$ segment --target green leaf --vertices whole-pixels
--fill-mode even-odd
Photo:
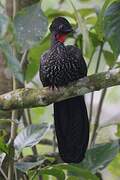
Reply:
[[[83,17],[93,14],[97,13],[95,12],[95,8],[83,8],[79,10],[78,8],[78,12],[80,12],[81,16],[85,16]]]
[[[115,58],[113,53],[109,51],[105,50],[103,50],[103,52],[106,62],[109,67],[113,67],[116,61],[116,58]]]
[[[96,47],[101,45],[101,41],[99,40],[97,35],[94,29],[93,28],[91,32],[89,32],[89,35],[92,42],[93,47],[96,48]]]
[[[115,2],[110,5],[106,10],[104,14],[104,33],[105,37],[109,42],[114,53],[116,57],[120,54],[120,2],[119,0]]]
[[[28,54],[29,65],[28,63],[26,73],[25,75],[25,78],[27,82],[31,81],[31,80],[35,75],[38,71],[40,62],[40,58],[43,53],[50,47],[50,33],[47,37],[46,35],[46,39],[45,37],[44,39],[41,43],[30,49],[29,53]]]
[[[87,17],[85,20],[87,24],[90,24],[94,26],[96,24],[97,18],[96,16],[90,16],[92,17]]]
[[[67,176],[69,177],[65,180],[80,180],[79,177],[71,176]]]
[[[61,180],[65,180],[65,175],[63,170],[59,169],[60,168],[50,167],[52,168],[47,168],[41,169],[38,173],[38,175],[44,175],[42,174],[49,175],[53,176]]]
[[[14,144],[15,149],[19,151],[20,152],[23,148],[27,147],[31,147],[35,145],[40,142],[40,141],[48,130],[49,128],[48,124],[47,123],[43,123],[40,125],[30,125],[28,126],[19,133],[15,139]]]
[[[40,118],[46,113],[46,107],[38,107],[36,108],[32,108],[31,111],[31,119],[35,120],[34,121],[34,123],[39,123],[40,122]]]
[[[119,146],[118,141],[112,141],[114,142],[110,143],[98,145],[94,148],[91,149],[87,151],[86,156],[84,160],[81,164],[82,166],[91,170],[95,173],[96,172],[101,169],[105,168],[113,159],[119,151]]]
[[[0,15],[0,36],[3,37],[7,31],[7,29],[9,22],[8,16],[1,14]]]
[[[117,127],[117,131],[116,136],[120,137],[120,124],[118,124]]]
[[[45,14],[50,20],[56,17],[57,16],[65,16],[69,17],[74,18],[74,16],[71,12],[60,10],[59,11],[55,9],[47,9],[45,12]]]
[[[69,176],[70,173],[70,176],[78,177],[83,180],[89,179],[90,180],[98,180],[98,178],[94,175],[87,169],[79,167],[78,167],[75,165],[71,165],[67,164],[69,165],[65,164],[60,164],[62,165],[56,165],[55,167],[59,168],[57,169],[67,170]]]
[[[50,20],[56,17],[57,16],[64,16],[69,17],[73,19],[75,19],[75,17],[74,13],[71,12],[66,10],[67,11],[61,10],[59,10],[59,11],[55,9],[47,9],[45,12],[45,14]],[[80,15],[84,17],[85,17],[92,14],[95,14],[95,8],[80,8],[82,9],[77,9],[78,13],[82,14]]]
[[[21,171],[24,172],[26,172],[31,169],[37,167],[35,166],[39,166],[45,161],[43,160],[39,160],[41,161],[33,162],[19,162],[15,163],[16,168]]]
[[[15,77],[21,82],[23,82],[23,76],[21,67],[18,60],[17,59],[13,54],[13,52],[11,47],[6,41],[2,40],[0,42],[0,48],[4,55],[8,66],[10,69],[13,74],[14,72]]]
[[[96,31],[98,35],[98,38],[101,40],[99,41],[103,41],[104,35],[104,20],[103,22],[104,18],[104,14],[106,9],[111,3],[115,1],[116,0],[105,0],[105,1],[101,10],[99,13],[98,19],[95,27]]]
[[[116,62],[115,67],[115,68],[119,68],[120,66],[120,62]]]
[[[110,163],[108,168],[112,174],[117,176],[120,177],[120,153],[114,158],[116,159],[112,159],[114,160]]]
[[[47,24],[47,19],[44,15],[40,7],[40,3],[37,3],[28,7],[24,8],[16,14],[14,21],[15,30],[16,38],[19,44],[21,45],[23,51],[30,48],[36,43],[40,41],[41,41],[45,34],[47,30],[48,22]]]
[[[75,16],[78,24],[79,31],[81,32],[83,39],[83,55],[84,55],[89,58],[90,58],[93,50],[92,49],[92,45],[89,39],[89,35],[86,24],[84,20],[76,8],[72,2],[71,1],[72,8],[73,6]]]
[[[83,2],[91,1],[92,0],[79,0]]]
[[[7,154],[9,153],[9,147],[6,145],[3,137],[0,137],[0,152],[2,152],[3,154],[3,152]]]

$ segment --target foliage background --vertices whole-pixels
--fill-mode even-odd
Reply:
[[[119,10],[120,6],[120,0],[114,0],[99,1],[89,0],[75,0],[69,1],[65,0],[47,1],[43,0],[39,1],[7,1],[1,0],[0,5],[0,77],[0,84],[1,82],[0,93],[2,94],[13,89],[24,87],[30,87],[39,88],[41,85],[38,75],[39,62],[41,54],[50,47],[50,36],[48,27],[54,17],[59,16],[66,16],[76,30],[74,37],[69,37],[65,44],[76,44],[82,51],[88,65],[88,74],[92,74],[114,68],[119,67],[120,37],[119,38],[120,28],[120,14]],[[18,178],[38,179],[38,177],[44,180],[56,177],[59,179],[87,179],[100,179],[100,175],[102,179],[119,179],[120,174],[119,170],[120,162],[119,146],[120,126],[120,113],[119,109],[120,105],[120,100],[119,86],[86,95],[86,101],[91,122],[91,139],[89,149],[87,153],[86,158],[80,165],[72,165],[60,164],[59,166],[60,161],[58,158],[56,146],[55,134],[53,126],[53,113],[52,106],[29,109],[22,110],[22,111],[5,113],[1,111],[0,116],[0,131],[1,135],[0,139],[1,161],[1,179],[3,175],[2,170],[10,178],[14,173],[10,168],[6,169],[3,164],[8,163],[8,168],[11,162],[11,165],[15,166]],[[19,135],[13,138],[14,145],[12,150],[13,154],[10,153],[11,143],[7,143],[10,135],[13,131]],[[10,127],[11,119],[16,122],[11,126]],[[16,161],[11,161],[10,157],[14,157]],[[20,174],[21,171],[26,173],[24,176]],[[63,172],[67,170],[67,175]]]

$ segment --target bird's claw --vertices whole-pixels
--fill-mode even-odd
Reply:
[[[49,90],[52,91],[59,91],[61,89],[57,86],[53,85],[54,86],[49,86]]]

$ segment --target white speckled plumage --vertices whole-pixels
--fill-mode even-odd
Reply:
[[[41,57],[40,70],[40,77],[42,82],[44,86],[62,86],[66,85],[70,82],[74,81],[87,75],[87,68],[83,57],[81,53],[80,49],[74,46],[64,46],[64,44],[60,42],[58,42],[53,46]]]

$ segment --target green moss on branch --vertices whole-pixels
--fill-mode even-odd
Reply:
[[[71,83],[67,86],[65,87],[61,87],[59,91],[57,90],[51,91],[53,90],[49,90],[49,88],[33,89],[27,89],[29,88],[23,89],[18,89],[2,95],[0,97],[0,109],[3,110],[7,110],[24,108],[28,108],[42,106],[46,106],[57,101],[59,101],[73,97],[80,95],[83,95],[90,92],[97,91],[101,89],[110,87],[118,85],[120,85],[120,68],[116,68],[118,69],[109,70],[109,71],[96,74],[85,77],[75,82]]]

